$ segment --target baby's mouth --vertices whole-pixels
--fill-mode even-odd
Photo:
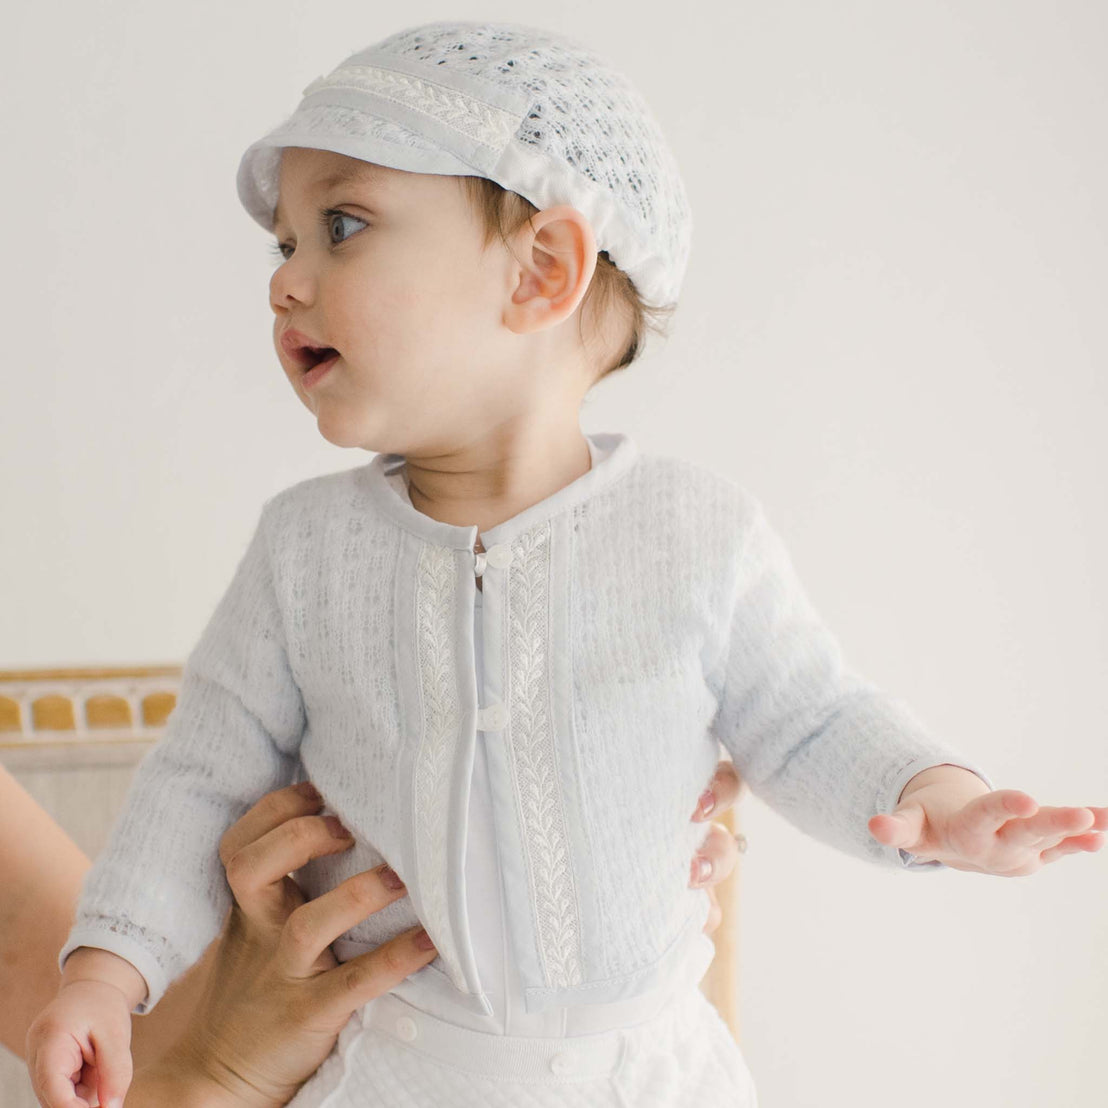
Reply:
[[[335,360],[339,355],[337,349],[325,344],[316,344],[311,341],[309,336],[295,329],[287,328],[280,335],[277,341],[278,348],[282,351],[287,359],[287,363],[304,374],[314,369],[322,363]]]
[[[330,347],[322,347],[318,348],[310,347],[302,347],[300,353],[302,354],[305,364],[301,367],[305,371],[309,370],[315,366],[338,355],[338,351],[334,348]]]

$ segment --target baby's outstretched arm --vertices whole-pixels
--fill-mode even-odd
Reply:
[[[871,835],[882,844],[910,852],[921,861],[936,861],[955,869],[1005,876],[1029,875],[1065,855],[1078,851],[1096,852],[1104,845],[1104,831],[1108,829],[1108,807],[1042,807],[1028,794],[1019,790],[991,790],[977,775],[951,764],[929,768],[913,777],[902,792],[895,812],[878,814],[867,822]]]
[[[57,996],[35,1019],[28,1030],[26,1056],[35,1094],[46,1108],[84,1108],[93,1103],[93,1093],[103,1108],[119,1108],[132,1079],[132,1062],[130,1053],[131,1011],[148,994],[144,977],[126,960],[106,950],[80,947],[66,959]]]

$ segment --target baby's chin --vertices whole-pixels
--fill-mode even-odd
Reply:
[[[323,438],[334,446],[346,449],[356,449],[373,453],[388,452],[381,450],[370,442],[365,436],[354,431],[347,432],[342,430],[325,429],[322,425],[318,428]]]
[[[348,413],[331,411],[331,406],[325,404],[313,412],[316,416],[317,428],[323,439],[335,446],[346,449],[356,449],[373,453],[389,453],[398,452],[396,441],[374,426],[375,421],[364,413],[353,417]]]

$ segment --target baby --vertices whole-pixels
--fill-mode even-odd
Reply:
[[[231,584],[186,664],[180,698],[163,739],[142,764],[111,841],[89,875],[62,961],[63,984],[28,1036],[29,1064],[44,1105],[71,1108],[81,1067],[95,1075],[102,1104],[120,1103],[126,1088],[128,1013],[148,1011],[217,933],[230,896],[216,850],[223,830],[269,789],[308,778],[356,840],[352,850],[314,863],[299,878],[313,895],[387,860],[409,892],[335,942],[340,961],[356,958],[421,922],[439,956],[351,1018],[329,1058],[295,1096],[294,1105],[468,1106],[757,1104],[740,1049],[697,986],[711,958],[705,892],[687,887],[687,860],[700,831],[687,820],[724,744],[750,789],[806,832],[862,859],[923,873],[946,867],[1003,875],[1027,874],[1069,852],[1101,847],[1108,808],[1040,808],[1026,792],[995,789],[981,771],[925,731],[904,706],[845,669],[837,643],[813,611],[757,499],[696,464],[640,451],[626,434],[580,432],[579,406],[597,381],[637,360],[646,332],[675,308],[688,256],[692,221],[677,166],[646,105],[627,81],[584,45],[535,27],[470,22],[421,25],[390,36],[309,85],[295,114],[244,153],[237,183],[245,209],[274,236],[279,263],[270,285],[276,353],[293,389],[330,443],[375,452],[369,464],[301,482],[268,500]]]

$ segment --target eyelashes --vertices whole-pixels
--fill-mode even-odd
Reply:
[[[325,208],[318,211],[318,224],[328,233],[332,226],[332,221],[337,217],[346,220],[352,220],[368,227],[368,222],[358,217],[334,208]],[[288,259],[285,253],[288,244],[278,243],[271,243],[268,251],[278,264]],[[348,237],[332,245],[337,246],[348,241]]]

